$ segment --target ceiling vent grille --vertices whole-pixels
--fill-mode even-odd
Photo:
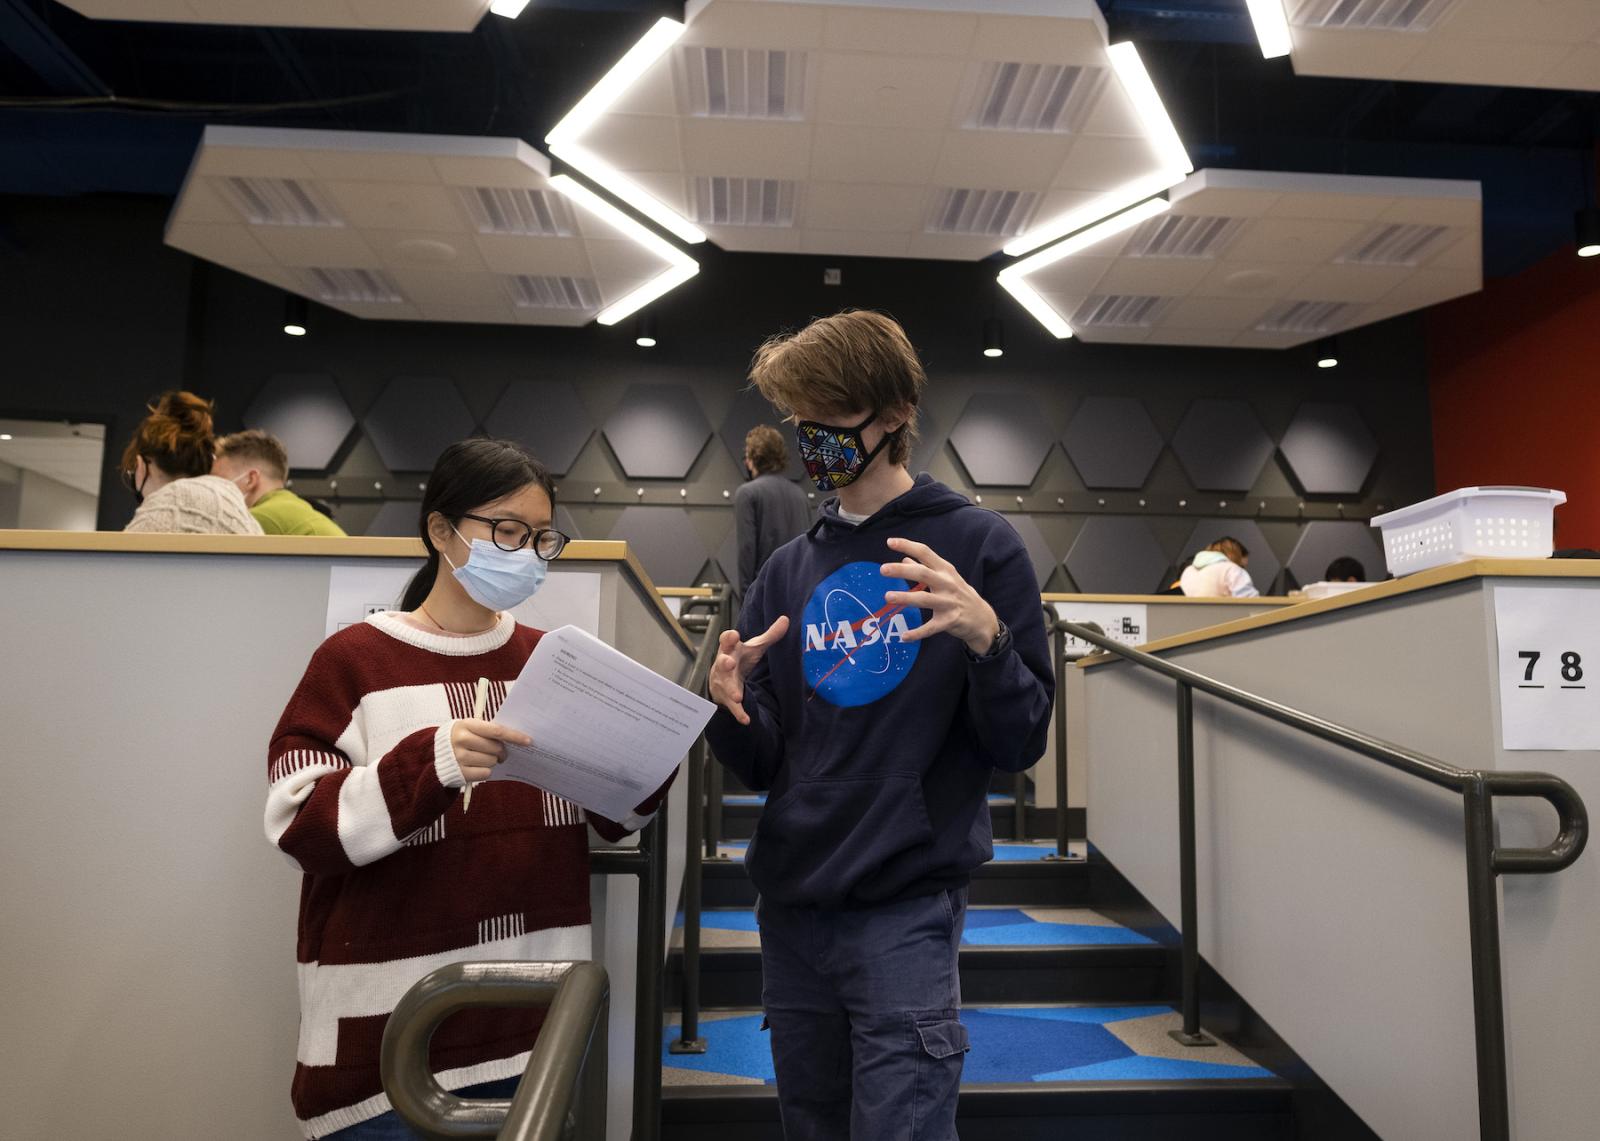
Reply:
[[[309,268],[301,271],[302,277],[318,300],[330,303],[401,303],[406,300],[394,281],[383,271],[355,268]]]
[[[683,111],[697,117],[780,120],[800,120],[804,115],[806,52],[792,51],[746,50],[688,45],[681,50]]]
[[[956,235],[978,235],[994,237],[1012,237],[1022,232],[1030,221],[1039,200],[1039,193],[1032,191],[944,188],[937,192],[925,228],[928,233]]]
[[[1349,303],[1316,301],[1292,301],[1276,305],[1255,327],[1257,331],[1275,333],[1318,334],[1332,332],[1349,326],[1357,307]]]
[[[571,237],[577,232],[572,211],[565,197],[554,192],[521,188],[463,188],[460,193],[472,223],[479,233],[544,237]]]
[[[567,276],[529,275],[511,275],[507,279],[514,303],[518,309],[573,311],[591,311],[600,308],[600,296],[596,284],[592,279]]]
[[[1225,217],[1197,216],[1176,216],[1168,214],[1151,219],[1135,230],[1122,252],[1128,256],[1206,259],[1215,257],[1228,245],[1243,226],[1243,220]]]
[[[322,227],[340,227],[345,224],[312,183],[292,179],[228,177],[219,180],[225,193],[251,224]]]
[[[1295,24],[1306,27],[1403,32],[1427,32],[1455,4],[1457,0],[1301,0],[1293,20]]]
[[[694,199],[695,221],[709,225],[784,228],[794,226],[798,188],[797,182],[784,180],[733,178],[718,176],[694,176]]]
[[[1076,328],[1149,328],[1171,307],[1174,299],[1169,297],[1129,295],[1095,295],[1086,299],[1077,309],[1072,322]]]
[[[1417,266],[1438,252],[1451,232],[1449,227],[1423,224],[1383,224],[1374,227],[1337,259],[1340,263],[1382,266]]]
[[[1026,132],[1071,133],[1079,130],[1105,81],[1107,69],[1066,65],[993,62],[984,64],[976,88],[975,99],[968,112],[966,126],[971,129]]]

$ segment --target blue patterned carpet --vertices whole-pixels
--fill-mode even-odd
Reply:
[[[967,913],[963,946],[1061,946],[1148,945],[1154,941],[1087,908],[1064,908],[970,907]],[[707,909],[702,916],[702,938],[704,946],[724,948],[758,946],[758,934],[752,909]],[[684,918],[680,912],[675,926],[682,928]]]
[[[1181,1024],[1180,1016],[1170,1007],[1160,1004],[1123,1007],[1072,1006],[968,1008],[962,1015],[972,1043],[963,1074],[964,1083],[1031,1082],[1172,1081],[1259,1079],[1274,1076],[1225,1045],[1196,1050],[1177,1045],[1165,1033]],[[664,1080],[669,1084],[766,1084],[774,1082],[768,1033],[760,1031],[760,1012],[723,1012],[704,1015],[700,1028],[709,1048],[704,1055],[673,1055],[663,1050]]]

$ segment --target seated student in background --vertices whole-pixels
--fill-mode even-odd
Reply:
[[[289,468],[286,448],[277,438],[261,430],[246,430],[219,438],[213,473],[231,481],[239,487],[252,514],[266,534],[344,536],[345,532],[329,517],[285,486]]]
[[[379,613],[328,638],[314,654],[273,735],[268,752],[266,836],[304,872],[296,945],[302,1016],[291,1100],[306,1137],[358,1141],[414,1136],[394,1115],[380,1081],[379,1052],[386,1019],[404,992],[428,971],[448,963],[487,960],[555,961],[591,959],[588,822],[612,841],[646,824],[666,791],[665,784],[621,823],[590,816],[576,805],[520,782],[492,782],[464,797],[463,789],[490,776],[509,744],[528,739],[492,720],[541,636],[507,612],[536,593],[568,538],[551,528],[554,486],[545,468],[515,442],[478,438],[447,447],[427,481],[418,521],[427,561],[408,587],[399,611]],[[431,1058],[441,1084],[472,1097],[510,1098],[544,1016],[528,1008],[466,1011],[449,1019],[432,1039]]]
[[[1192,597],[1255,597],[1260,593],[1247,572],[1249,552],[1236,538],[1222,537],[1197,554],[1191,563],[1182,573],[1179,582],[1183,594]]]
[[[1367,581],[1364,566],[1357,560],[1347,556],[1338,558],[1332,561],[1325,572],[1324,581],[1332,583],[1363,583]]]
[[[223,534],[262,534],[262,529],[250,514],[240,489],[231,481],[212,475],[216,443],[212,427],[212,403],[188,392],[173,391],[163,394],[150,409],[125,450],[120,467],[124,481],[140,505],[125,530],[131,532]]]

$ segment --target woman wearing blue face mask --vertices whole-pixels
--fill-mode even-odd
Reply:
[[[418,523],[428,560],[406,591],[402,607],[335,634],[319,648],[277,727],[269,752],[266,835],[305,872],[298,927],[301,1028],[291,1100],[306,1136],[350,1141],[412,1137],[383,1095],[378,1062],[384,1023],[400,996],[423,974],[447,963],[476,960],[567,960],[591,958],[587,821],[610,840],[644,825],[665,788],[622,823],[595,818],[571,803],[517,781],[493,782],[464,797],[468,784],[486,779],[520,735],[492,719],[541,635],[506,612],[536,592],[568,538],[551,528],[554,486],[546,470],[515,442],[474,438],[446,448],[428,480]],[[511,1097],[543,1015],[529,1010],[466,1011],[447,1020],[431,1042],[432,1068],[443,1086],[476,1097]]]

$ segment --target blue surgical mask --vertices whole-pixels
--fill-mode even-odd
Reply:
[[[497,611],[511,610],[534,595],[545,581],[549,564],[530,549],[505,551],[484,539],[472,539],[470,543],[469,559],[459,568],[451,561],[453,575],[470,597],[484,607]],[[456,535],[466,541],[457,530]]]

